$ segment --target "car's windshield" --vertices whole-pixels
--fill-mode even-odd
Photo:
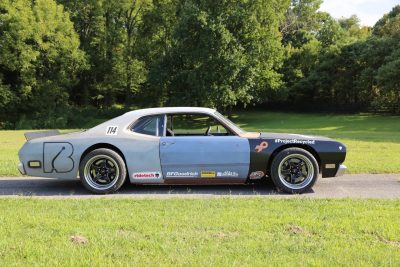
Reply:
[[[241,134],[245,133],[245,131],[241,129],[241,128],[237,126],[231,121],[218,112],[213,113],[218,117],[220,121],[221,121],[230,128],[234,131],[239,134]]]

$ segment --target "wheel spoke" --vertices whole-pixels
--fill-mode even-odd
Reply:
[[[289,174],[290,173],[290,169],[283,169],[280,171],[284,174]]]
[[[290,174],[290,183],[294,184],[293,183],[294,179],[295,179],[294,174]]]
[[[96,174],[93,179],[94,179],[94,181],[98,182],[99,179],[101,179],[101,175],[100,174]]]

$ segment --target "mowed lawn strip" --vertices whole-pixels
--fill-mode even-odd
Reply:
[[[232,120],[248,131],[279,132],[283,132],[314,135],[322,135],[336,139],[346,144],[348,152],[345,164],[348,168],[348,173],[400,173],[400,116],[362,115],[301,114],[295,113],[263,112],[258,112],[250,111],[248,112],[242,112],[234,115]],[[16,166],[18,162],[17,152],[25,141],[23,133],[30,130],[21,130],[17,131],[0,131],[0,176],[19,176]]]
[[[300,265],[349,266],[400,266],[400,200],[313,200],[307,199],[281,200],[260,198],[178,199],[156,199],[138,200],[128,199],[50,200],[23,198],[2,199],[0,201],[0,262],[0,266],[23,265],[42,265],[53,266],[64,265],[95,266],[104,265],[157,266],[161,265],[186,266],[262,266],[279,265],[296,266]]]

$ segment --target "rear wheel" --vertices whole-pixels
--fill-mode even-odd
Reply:
[[[318,163],[312,154],[305,150],[300,148],[287,148],[276,155],[271,164],[271,177],[275,185],[276,186],[283,191],[290,193],[302,193],[310,190],[315,183],[318,177],[319,171]]]
[[[101,148],[102,149],[97,149],[90,152],[84,157],[80,164],[79,172],[80,174],[80,179],[83,185],[90,191],[99,194],[103,194],[112,193],[118,190],[124,182],[126,178],[126,169],[124,161],[120,155],[114,151],[109,149]]]

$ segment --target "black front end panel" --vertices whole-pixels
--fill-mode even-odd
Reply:
[[[299,147],[304,149],[314,155],[320,166],[320,171],[323,177],[335,177],[340,165],[344,162],[346,154],[346,148],[342,143],[326,138],[320,138],[314,137],[307,139],[303,139],[295,138],[291,135],[281,134],[274,134],[273,138],[263,138],[249,139],[250,151],[250,159],[249,178],[253,174],[260,171],[264,173],[264,175],[269,175],[269,166],[274,156],[281,151],[290,147]]]

